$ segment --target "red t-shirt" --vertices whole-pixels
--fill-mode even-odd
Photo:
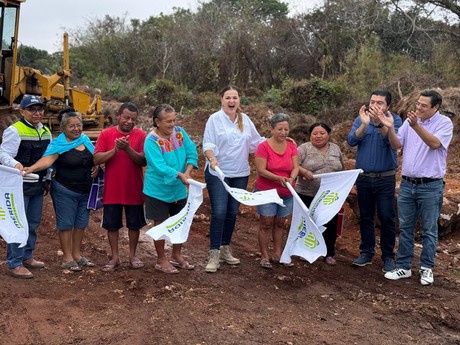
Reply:
[[[287,146],[285,151],[281,154],[274,151],[270,146],[267,140],[259,145],[255,153],[256,157],[264,158],[267,162],[266,166],[267,170],[279,176],[288,177],[289,179],[293,166],[292,157],[298,155],[296,145],[290,141],[287,141]],[[255,185],[257,189],[262,191],[276,188],[277,191],[280,197],[290,196],[291,194],[288,188],[281,186],[278,181],[270,180],[262,176],[258,176],[255,182]],[[294,188],[294,181],[292,185]]]
[[[105,174],[103,200],[104,204],[141,205],[144,203],[143,186],[143,167],[135,163],[128,155],[125,151],[121,150],[105,164]],[[127,134],[120,133],[116,126],[102,131],[97,140],[94,153],[110,151],[115,145],[115,139],[127,136]],[[129,145],[136,151],[140,153],[144,153],[144,143],[147,133],[135,127],[129,134]]]

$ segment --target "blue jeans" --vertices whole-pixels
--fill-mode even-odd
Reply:
[[[360,175],[356,182],[360,215],[360,231],[361,235],[360,252],[372,258],[375,253],[375,246],[376,242],[374,221],[376,210],[381,225],[380,238],[380,243],[382,255],[382,259],[389,258],[394,258],[395,234],[395,188],[396,180],[395,176],[381,177],[371,177]]]
[[[399,244],[396,263],[398,268],[411,269],[412,261],[414,254],[414,245],[415,229],[420,215],[422,224],[422,250],[419,265],[425,268],[434,268],[435,260],[436,247],[438,239],[438,220],[442,205],[444,188],[444,184],[442,180],[432,182],[424,184],[414,184],[408,181],[402,180],[400,185],[400,189],[397,202],[398,208],[398,216],[400,229]]]
[[[210,249],[218,249],[223,245],[230,245],[231,239],[236,221],[237,214],[240,203],[231,196],[225,189],[221,181],[218,177],[211,174],[207,168],[205,172],[205,179],[211,204],[210,238]],[[246,189],[249,177],[245,176],[246,177],[225,178],[225,182],[231,187],[243,189]]]
[[[36,230],[41,222],[43,203],[43,194],[33,196],[28,196],[24,195],[24,203],[27,221],[28,222],[29,232],[27,243],[24,247],[20,248],[18,243],[12,243],[7,245],[7,266],[10,270],[23,265],[23,261],[33,258],[33,250],[35,249],[36,239]]]
[[[56,227],[58,231],[62,231],[71,230],[75,228],[82,229],[87,228],[89,221],[89,217],[90,211],[87,207],[89,193],[80,193],[72,191],[57,181],[53,179],[51,189],[51,195],[56,215]]]

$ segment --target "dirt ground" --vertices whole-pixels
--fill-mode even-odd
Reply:
[[[128,245],[126,229],[121,230],[121,251],[124,261],[121,269],[112,273],[104,273],[100,269],[108,260],[109,248],[106,233],[100,226],[101,211],[93,212],[83,247],[83,254],[96,263],[96,267],[74,273],[60,269],[59,243],[55,230],[55,217],[50,198],[46,197],[43,221],[40,227],[35,255],[46,263],[46,268],[34,272],[34,279],[23,281],[7,276],[5,261],[0,266],[0,344],[56,345],[61,344],[98,345],[111,344],[288,344],[460,344],[460,231],[441,239],[438,247],[435,283],[431,286],[420,286],[415,259],[412,278],[394,282],[384,279],[379,252],[374,258],[373,265],[355,269],[351,263],[359,253],[359,239],[358,220],[346,202],[345,234],[337,241],[337,267],[328,266],[320,260],[312,264],[295,259],[293,267],[278,266],[271,270],[260,269],[257,240],[258,223],[254,208],[241,206],[233,241],[233,253],[241,259],[241,264],[235,267],[223,264],[217,273],[209,274],[204,271],[209,245],[209,203],[206,194],[204,202],[198,211],[184,250],[185,257],[198,267],[193,271],[183,271],[175,275],[168,275],[154,270],[155,256],[152,239],[142,234],[138,254],[145,264],[143,269],[135,270],[128,268]],[[460,190],[458,174],[447,176],[446,190]],[[0,241],[0,256],[5,256],[5,242]],[[195,175],[196,180],[204,181],[201,168]],[[419,240],[415,252],[420,253]]]

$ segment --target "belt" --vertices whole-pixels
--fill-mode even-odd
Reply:
[[[433,182],[438,181],[443,179],[441,178],[416,178],[404,176],[402,176],[402,180],[403,179],[414,184],[424,184]]]
[[[391,170],[387,171],[378,173],[373,173],[369,172],[369,173],[364,172],[360,174],[363,176],[374,178],[385,177],[394,176],[395,174],[395,170]]]

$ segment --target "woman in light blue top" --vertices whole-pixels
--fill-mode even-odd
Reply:
[[[145,174],[143,191],[146,197],[145,205],[147,218],[152,219],[156,226],[177,213],[185,206],[187,197],[187,190],[186,186],[192,170],[197,168],[197,161],[198,157],[196,146],[188,136],[184,129],[176,125],[176,114],[174,108],[167,104],[161,104],[154,109],[153,116],[154,129],[147,135],[144,147],[145,156],[147,161],[147,169]],[[157,262],[155,269],[165,273],[178,273],[177,267],[185,269],[195,268],[185,260],[181,254],[181,244],[174,244],[170,261],[167,260],[164,248],[165,240],[154,241],[157,254]]]

